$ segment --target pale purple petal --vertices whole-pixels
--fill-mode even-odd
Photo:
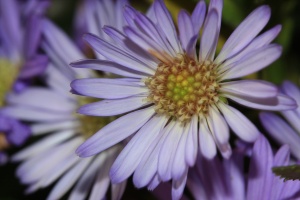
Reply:
[[[14,105],[27,107],[27,106],[35,109],[39,109],[46,110],[52,112],[73,112],[76,108],[77,106],[75,102],[71,101],[68,99],[61,96],[57,93],[56,94],[53,90],[40,87],[31,87],[18,94],[14,93],[10,93],[7,97],[7,101],[11,104]]]
[[[12,156],[12,161],[19,161],[28,159],[35,156],[39,155],[40,153],[52,148],[60,143],[73,136],[76,133],[72,130],[68,130],[64,131],[58,132],[45,137],[34,144],[27,147],[16,154]]]
[[[200,151],[203,156],[208,159],[210,159],[214,158],[217,152],[216,145],[212,135],[208,128],[206,120],[204,118],[200,120],[199,137],[199,143]]]
[[[195,35],[194,28],[192,22],[192,20],[188,12],[181,10],[178,15],[178,21],[179,37],[181,42],[182,48],[186,51],[187,51],[187,47],[189,42],[194,35]],[[198,35],[198,32],[197,33]]]
[[[122,49],[131,54],[134,54],[137,59],[141,61],[144,65],[149,67],[150,68],[155,70],[157,68],[157,64],[153,59],[148,53],[149,52],[144,51],[139,45],[135,44],[135,42],[131,40],[127,37],[121,32],[115,29],[114,27],[104,26],[103,31],[113,39]]]
[[[112,146],[126,138],[141,128],[155,113],[154,109],[151,107],[145,109],[136,111],[121,117],[107,125],[88,139],[81,145],[77,148],[76,153],[81,157],[86,157],[91,156],[100,152]],[[130,126],[127,125],[130,124]]]
[[[39,46],[40,41],[41,37],[41,17],[37,15],[33,15],[31,16],[30,16],[27,22],[27,24],[25,32],[24,46],[24,50],[23,50],[26,57],[27,58],[33,57],[36,53]]]
[[[299,134],[294,131],[284,120],[278,116],[272,113],[265,112],[261,112],[263,113],[260,113],[260,119],[262,124],[267,131],[267,133],[271,135],[271,137],[275,138],[280,144],[288,144],[290,147],[292,153],[296,158],[300,159],[300,148],[299,143],[300,145],[300,139]]]
[[[197,155],[198,149],[198,118],[197,116],[193,116],[191,121],[190,123],[189,130],[186,142],[185,157],[186,162],[189,166],[193,166],[195,163]]]
[[[22,67],[20,71],[19,76],[18,78],[22,79],[26,79],[30,78],[34,76],[41,75],[45,70],[49,61],[47,56],[38,54],[34,56],[26,61]]]
[[[101,98],[116,99],[128,97],[148,92],[148,88],[139,86],[139,85],[126,81],[119,79],[104,79],[97,78],[93,79],[80,79],[74,80],[71,84],[72,89],[78,93],[79,94],[87,96]]]
[[[205,18],[206,10],[206,5],[204,1],[202,0],[196,5],[196,6],[191,16],[192,21],[194,30],[194,33],[199,34],[200,29],[202,26]]]
[[[54,200],[59,199],[74,185],[77,180],[82,174],[86,168],[89,164],[90,163],[90,159],[85,159],[83,160],[64,175],[55,185],[48,197],[47,199],[50,200]]]
[[[125,99],[109,100],[101,100],[103,101],[87,104],[79,108],[78,113],[85,114],[83,115],[102,116],[110,116],[117,115],[132,111],[136,109],[146,105],[150,103],[146,101],[146,97],[144,96],[132,96],[134,97],[123,98]]]
[[[235,30],[228,39],[224,45],[215,62],[217,63],[221,63],[222,62],[226,59],[231,57],[238,53],[252,41],[259,33],[265,26],[269,20],[270,16],[270,8],[267,6],[261,6],[255,10],[250,14],[248,16]]]
[[[282,92],[290,97],[291,97],[296,101],[299,106],[300,104],[300,91],[299,89],[296,85],[289,81],[284,81],[281,87]],[[298,114],[300,114],[300,107],[299,107],[296,109]]]
[[[79,122],[75,120],[64,120],[66,121],[51,122],[41,123],[37,123],[33,124],[30,126],[32,133],[32,135],[40,135],[51,132],[55,131],[64,130],[70,130],[74,129],[74,128],[79,126]]]
[[[171,121],[162,131],[162,133],[158,136],[156,141],[153,141],[153,142],[146,152],[143,158],[135,171],[133,178],[134,185],[138,188],[144,187],[145,186],[149,184],[154,177],[157,171],[157,169],[159,153],[161,149],[163,143],[168,135],[170,131],[172,131],[176,123],[177,122]]]
[[[229,160],[225,160],[223,161],[223,165],[225,170],[224,174],[226,183],[225,183],[227,186],[229,191],[230,197],[229,199],[233,199],[237,200],[241,199],[245,199],[245,177],[243,169],[244,169],[244,157],[238,154],[233,154],[231,158]]]
[[[125,26],[124,31],[126,34],[131,40],[136,42],[140,47],[146,51],[150,52],[151,53],[156,52],[162,54],[167,54],[168,56],[168,52],[164,51],[166,50],[162,48],[163,47],[151,39],[148,37],[150,36],[146,36],[137,32],[133,29],[130,27],[126,27]]]
[[[266,81],[258,80],[241,80],[237,81],[234,81],[222,83],[221,84],[220,92],[227,93],[238,96],[246,96],[254,98],[270,98],[274,97],[278,94],[278,90],[276,86]]]
[[[221,75],[223,80],[237,78],[251,74],[260,70],[264,68],[272,63],[279,58],[282,52],[282,48],[280,45],[274,44],[270,44],[254,51],[253,51],[246,56],[244,57],[240,60],[234,63],[229,66],[223,66],[223,69],[221,68],[222,71],[227,70],[224,74],[225,75]]]
[[[156,174],[151,181],[148,186],[148,190],[151,191],[155,189],[161,182],[161,181],[158,175]]]
[[[176,30],[171,16],[165,5],[162,0],[156,0],[154,3],[154,9],[157,19],[159,19],[157,22],[159,27],[160,27],[169,41],[176,53],[182,53],[182,51],[181,47],[179,43],[179,39],[178,39]]]
[[[1,29],[5,30],[6,34],[10,41],[9,41],[12,47],[16,48],[19,52],[19,54],[22,49],[22,34],[20,34],[21,28],[21,23],[20,21],[21,17],[19,11],[20,7],[16,1],[17,0],[3,1],[4,0],[0,1],[0,11],[2,18],[2,25]]]
[[[208,11],[208,13],[212,11],[212,10],[216,10],[218,14],[218,28],[220,31],[221,23],[222,14],[223,4],[223,0],[211,0],[209,4]]]
[[[81,52],[77,46],[70,40],[64,32],[54,25],[51,21],[47,20],[43,20],[43,28],[42,28],[44,36],[49,45],[54,49],[54,51],[58,53],[63,60],[67,63],[77,59],[83,58],[85,57]]]
[[[264,198],[263,197],[263,193],[265,192],[269,192],[271,191],[266,191],[271,184],[272,183],[269,174],[271,174],[272,176],[271,168],[273,164],[273,156],[271,148],[267,140],[261,135],[258,140],[254,143],[253,151],[250,163],[250,169],[248,181],[247,194],[247,200],[260,199],[266,199]]]
[[[229,130],[228,126],[226,122],[219,112],[219,111],[214,108],[212,108],[211,107],[209,116],[207,119],[209,127],[212,133],[216,143],[222,154],[223,152],[225,156],[230,156],[231,152],[231,150],[228,146],[229,138]]]
[[[283,166],[288,165],[290,158],[290,153],[288,145],[284,145],[278,150],[274,157],[274,161],[273,166]],[[286,191],[285,192],[282,190],[286,182],[284,181],[279,177],[273,175],[272,188],[272,190],[270,196],[271,199],[280,199],[280,195],[281,193],[285,193]]]
[[[290,125],[299,133],[300,133],[300,125],[299,120],[300,122],[300,117],[298,113],[294,110],[290,110],[288,111],[281,111],[281,113],[285,118]],[[299,107],[298,105],[298,107],[297,110]]]
[[[173,180],[172,183],[172,199],[175,200],[179,200],[182,196],[186,183],[187,178],[187,174],[188,170],[185,171],[185,172],[179,180]]]
[[[86,199],[86,196],[90,194],[90,199],[102,199],[106,195],[108,186],[109,187],[110,182],[108,174],[113,161],[115,159],[115,155],[118,151],[118,147],[114,147],[96,156],[87,169],[86,172],[84,172],[74,188],[71,193],[69,199]],[[98,197],[100,198],[95,198]]]
[[[167,121],[167,118],[156,115],[151,119],[140,129],[138,133],[136,133],[130,141],[125,147],[119,155],[113,164],[110,171],[110,175],[112,183],[119,183],[123,181],[129,177],[135,170],[142,159],[145,153],[151,144],[158,136],[165,125]]]
[[[127,182],[128,181],[125,181],[119,184],[112,184],[111,187],[111,197],[112,195],[111,199],[114,200],[119,200],[121,199],[126,188]]]
[[[239,53],[235,56],[225,61],[222,65],[225,66],[229,66],[233,63],[241,59],[248,54],[253,51],[270,44],[277,36],[281,30],[281,25],[278,25],[260,35],[254,39],[253,40],[252,42]]]
[[[258,137],[260,133],[253,123],[241,113],[241,112],[234,108],[228,105],[221,103],[218,104],[218,105],[227,122],[232,130],[243,140],[247,142],[254,142]]]
[[[213,61],[215,53],[216,46],[218,41],[219,33],[218,21],[219,19],[218,12],[214,9],[208,13],[207,19],[204,25],[203,32],[201,39],[200,45],[199,58],[200,61],[204,61],[206,60]]]
[[[20,106],[6,106],[6,107],[0,110],[0,114],[4,114],[10,117],[15,118],[20,120],[29,121],[44,122],[48,121],[48,122],[52,121],[67,120],[75,118],[68,112],[46,112],[42,109],[35,109],[30,107]]]
[[[188,169],[188,166],[185,160],[185,150],[188,144],[187,143],[187,135],[188,137],[190,127],[186,125],[186,128],[185,126],[179,142],[174,158],[172,165],[171,173],[172,175],[172,180],[175,181],[179,181],[183,175],[187,175],[183,173],[185,173]]]
[[[228,98],[238,103],[248,107],[265,110],[289,110],[294,109],[297,107],[296,102],[292,99],[286,96],[282,95],[278,95],[277,97],[273,98],[253,98],[245,96],[239,95],[225,94],[224,92],[223,96]]]
[[[85,34],[83,37],[85,41],[86,41],[98,52],[108,59],[126,67],[137,71],[151,75],[155,72],[154,71],[141,63],[134,55],[130,54],[129,54],[121,49],[94,35],[90,34]]]
[[[112,164],[116,156],[114,154],[112,150],[113,149],[110,149],[106,151],[101,153],[99,156],[102,157],[102,162],[100,163],[99,161],[98,169],[94,175],[95,177],[93,186],[90,192],[90,199],[104,199],[105,197],[110,184],[109,171]]]
[[[162,145],[162,147],[159,153],[158,168],[158,174],[162,181],[167,181],[171,179],[172,177],[172,166],[176,153],[176,149],[178,148],[179,142],[181,137],[184,132],[184,127],[180,123],[176,123],[174,127],[169,133],[168,135],[165,139]]]
[[[125,13],[128,12],[127,17],[127,18],[130,17],[136,24],[137,28],[133,29],[136,35],[141,35],[139,36],[149,41],[148,43],[154,43],[160,46],[156,49],[161,49],[162,52],[166,52],[172,56],[176,56],[176,53],[159,27],[156,26],[152,20],[146,17],[142,14],[135,11],[134,8],[130,7],[125,7]],[[141,43],[134,40],[132,41],[136,42],[139,46]],[[135,25],[131,25],[131,29],[135,27]],[[150,49],[145,49],[148,50]]]
[[[73,67],[78,68],[87,68],[100,71],[107,72],[126,77],[137,78],[144,78],[148,76],[149,75],[131,69],[113,62],[105,60],[93,59],[83,59],[85,60],[81,60],[74,62],[73,61],[70,65]]]

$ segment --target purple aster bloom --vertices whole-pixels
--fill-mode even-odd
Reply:
[[[299,125],[300,119],[300,107],[298,108],[294,110],[282,111],[280,112],[284,119],[277,115],[273,113],[268,112],[264,112],[260,113],[261,122],[269,135],[276,140],[279,144],[283,145],[284,144],[288,144],[291,150],[292,155],[300,161],[300,123]],[[280,88],[282,93],[289,96],[294,99],[300,106],[300,91],[296,85],[289,81],[285,81]]]
[[[268,141],[261,135],[254,144],[247,176],[244,175],[244,165],[243,161],[244,157],[241,152],[235,151],[230,159],[221,161],[220,159],[216,158],[212,160],[208,160],[200,156],[194,169],[190,171],[187,185],[195,198],[200,200],[211,199],[217,200],[218,199],[239,200],[270,199],[274,200],[293,199],[299,198],[300,182],[298,181],[284,181],[273,174],[271,168],[277,166],[288,165],[290,157],[289,153],[289,149],[287,145],[282,146],[274,156]]]
[[[47,63],[47,58],[38,52],[40,37],[40,19],[48,5],[48,1],[39,1],[35,0],[25,1],[10,0],[12,1],[0,0],[0,77],[1,81],[0,92],[0,107],[5,106],[5,97],[7,93],[12,90],[19,91],[23,90],[30,78],[43,72]],[[5,136],[6,145],[0,147],[1,151],[2,150],[12,145],[18,146],[24,143],[30,133],[29,128],[16,120],[10,117],[0,114],[0,128],[1,136]],[[35,10],[31,8],[35,6]]]
[[[145,16],[129,6],[124,7],[124,17],[129,25],[120,31],[108,26],[104,27],[104,31],[110,39],[99,38],[93,34],[86,34],[84,38],[92,48],[108,60],[83,60],[73,63],[72,67],[97,69],[119,75],[125,78],[105,79],[94,78],[76,80],[72,82],[71,86],[74,92],[81,95],[100,98],[105,100],[85,105],[79,109],[79,113],[87,115],[104,116],[124,115],[100,130],[80,146],[76,151],[79,156],[86,157],[94,155],[118,143],[128,137],[132,137],[114,163],[110,172],[111,179],[115,183],[121,182],[126,179],[133,173],[133,181],[137,188],[149,185],[148,189],[153,189],[159,182],[173,179],[172,193],[174,199],[180,198],[184,188],[189,167],[194,165],[198,151],[207,158],[212,159],[216,154],[218,149],[225,158],[229,158],[231,154],[231,148],[229,144],[229,127],[243,140],[247,142],[255,142],[260,132],[241,112],[227,104],[227,98],[250,108],[269,110],[284,110],[296,108],[296,102],[287,96],[278,94],[277,87],[268,82],[257,80],[230,80],[242,77],[262,69],[277,59],[281,53],[281,47],[276,44],[270,44],[280,31],[281,26],[277,26],[257,36],[267,23],[270,17],[270,7],[262,6],[253,11],[236,29],[231,35],[217,56],[215,54],[220,29],[223,1],[217,0],[211,1],[206,14],[206,7],[204,1],[200,1],[191,15],[185,11],[181,11],[178,16],[178,33],[167,9],[162,0],[156,0]],[[196,45],[201,27],[201,31],[199,55],[197,55]]]
[[[115,146],[93,157],[86,159],[79,158],[74,152],[77,147],[88,137],[97,130],[109,122],[109,119],[102,119],[79,115],[75,113],[80,104],[91,102],[91,99],[70,94],[70,82],[77,77],[92,77],[96,75],[91,70],[83,69],[73,69],[67,65],[70,61],[86,57],[76,45],[67,37],[65,33],[48,20],[45,19],[41,21],[41,29],[43,37],[42,44],[43,49],[49,57],[49,62],[44,76],[45,86],[29,86],[21,92],[11,92],[7,97],[8,105],[0,110],[1,113],[16,119],[29,122],[31,131],[33,136],[44,136],[42,139],[17,153],[12,158],[13,161],[22,162],[16,173],[22,183],[29,186],[25,193],[31,193],[41,188],[44,188],[56,182],[47,199],[59,199],[71,189],[69,199],[84,199],[89,196],[90,199],[104,199],[111,182],[109,178],[109,170],[112,164],[122,147],[122,145]],[[119,184],[111,184],[112,193],[111,199],[120,199],[124,191],[126,185],[126,181]],[[115,3],[111,1],[101,1],[97,3],[108,2],[112,7],[110,12],[118,11],[122,1]],[[92,12],[103,12],[104,7],[99,7]],[[89,20],[96,20],[92,18]]]

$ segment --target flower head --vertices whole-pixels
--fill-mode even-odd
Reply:
[[[197,161],[200,165],[196,165],[189,175],[188,183],[188,187],[196,199],[235,199],[240,200],[245,199],[249,200],[256,199],[270,199],[274,200],[285,199],[294,199],[299,198],[300,181],[284,181],[272,173],[272,167],[286,165],[288,165],[290,160],[289,149],[287,145],[282,146],[274,156],[267,138],[260,136],[254,144],[248,171],[248,178],[245,179],[244,170],[244,160],[245,156],[241,154],[238,149],[234,152],[232,157],[228,160],[221,160],[217,158],[213,160],[208,160],[200,156]]]
[[[78,115],[75,111],[80,105],[93,102],[91,98],[75,96],[70,93],[70,82],[77,77],[92,77],[97,75],[90,70],[69,68],[68,63],[73,60],[86,57],[71,40],[70,40],[64,32],[47,19],[41,20],[41,31],[43,36],[42,43],[42,48],[49,57],[49,63],[44,74],[44,84],[39,86],[29,86],[20,92],[11,92],[7,98],[7,105],[0,110],[2,114],[28,123],[33,136],[44,136],[35,143],[20,151],[11,158],[14,161],[22,162],[18,168],[16,173],[21,182],[29,186],[26,192],[31,193],[48,186],[56,182],[47,199],[59,199],[71,189],[70,199],[83,199],[88,196],[92,199],[104,199],[110,186],[109,174],[109,170],[112,164],[122,147],[121,144],[108,149],[100,154],[90,158],[86,159],[79,158],[74,152],[76,148],[81,143],[94,132],[112,120],[114,118],[101,119],[88,116]],[[104,2],[110,5],[112,13],[119,11],[120,7],[124,6],[121,2],[115,3],[112,1],[92,1],[101,9],[90,11],[94,13],[98,12],[102,13],[105,9],[102,5]],[[111,184],[112,195],[112,199],[120,199],[124,191],[126,185],[126,181],[119,184]],[[94,18],[89,18],[90,21],[98,20]],[[91,3],[91,1],[86,1],[86,3]]]
[[[38,2],[30,1],[23,2],[15,0],[10,1],[0,0],[0,7],[0,73],[1,84],[0,89],[0,107],[6,106],[6,97],[7,93],[13,90],[20,91],[26,86],[32,77],[42,73],[46,66],[47,62],[47,57],[39,53],[40,41],[40,20],[43,15],[44,11],[48,5],[48,1],[42,1]],[[12,145],[21,146],[28,137],[30,133],[29,128],[15,119],[4,115],[0,113],[0,131],[1,141],[0,150],[3,150]]]
[[[292,99],[283,95],[279,95],[276,87],[268,82],[255,80],[243,80],[229,81],[260,70],[275,61],[281,55],[281,46],[274,44],[270,44],[279,32],[281,27],[277,26],[262,34],[257,36],[266,25],[270,17],[270,7],[262,6],[253,11],[237,28],[227,40],[219,54],[215,57],[221,23],[221,16],[223,1],[219,0],[211,0],[207,13],[204,1],[200,1],[191,16],[185,11],[181,11],[178,16],[178,33],[167,9],[162,0],[156,0],[145,16],[129,6],[124,7],[124,17],[128,24],[121,31],[109,26],[104,27],[104,31],[115,44],[91,34],[86,34],[84,38],[94,50],[103,56],[106,60],[82,60],[71,64],[75,67],[97,69],[119,75],[125,78],[105,79],[82,79],[73,81],[71,85],[74,92],[81,95],[105,99],[99,102],[88,104],[80,108],[79,112],[86,115],[105,116],[124,115],[100,130],[77,149],[77,154],[82,157],[94,155],[114,145],[128,137],[132,136],[128,144],[122,151],[112,166],[110,173],[113,182],[117,183],[126,179],[134,172],[133,180],[136,186],[140,187],[148,185],[151,190],[161,181],[167,181],[173,178],[173,198],[178,199],[181,195],[185,184],[188,167],[194,165],[198,150],[206,157],[211,159],[215,156],[217,147],[225,158],[229,158],[231,154],[231,148],[229,144],[229,126],[243,141],[252,142],[257,139],[259,132],[253,124],[238,110],[228,105],[227,98],[249,107],[268,110],[282,110],[295,108],[296,104]],[[200,42],[199,56],[196,45],[201,27],[202,31]]]

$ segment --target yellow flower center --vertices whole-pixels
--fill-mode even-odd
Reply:
[[[183,122],[191,119],[192,116],[201,114],[206,115],[208,112],[209,107],[219,101],[219,89],[220,87],[217,78],[218,74],[215,65],[211,62],[206,61],[200,63],[184,55],[180,55],[172,60],[172,62],[164,63],[163,62],[158,65],[155,75],[147,79],[145,83],[151,92],[148,96],[148,100],[154,103],[155,105],[156,112],[162,114],[166,114]]]
[[[4,106],[5,104],[5,97],[7,93],[7,92],[11,91],[13,85],[15,80],[17,77],[19,70],[19,68],[13,63],[6,59],[0,58],[0,82],[1,80],[0,89],[0,107]]]
[[[88,138],[93,135],[98,131],[109,123],[115,120],[117,118],[113,116],[109,117],[88,116],[87,115],[77,114],[77,118],[79,119],[80,123],[80,133],[86,138]],[[95,102],[95,99],[93,98],[85,97],[81,96],[77,98],[78,100],[79,106],[85,105],[89,103]]]

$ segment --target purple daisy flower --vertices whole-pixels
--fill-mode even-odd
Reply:
[[[262,124],[267,131],[268,134],[273,138],[281,145],[288,144],[291,150],[292,155],[300,161],[300,135],[299,137],[300,131],[300,124],[299,126],[300,118],[300,109],[299,107],[295,110],[283,111],[280,112],[284,119],[277,115],[273,113],[268,112],[264,112],[260,113],[260,119]],[[280,88],[282,93],[291,97],[296,101],[298,105],[300,105],[300,90],[296,85],[289,81],[285,81]]]
[[[159,182],[173,179],[172,195],[174,199],[180,198],[186,181],[188,166],[194,166],[198,150],[207,158],[212,159],[217,154],[217,147],[225,158],[229,158],[231,154],[231,148],[229,144],[229,127],[243,140],[247,142],[255,142],[260,132],[241,112],[227,104],[227,98],[250,108],[269,110],[284,110],[296,108],[296,102],[288,97],[278,93],[276,86],[268,82],[257,80],[241,80],[229,81],[255,72],[267,66],[277,59],[281,53],[281,47],[276,44],[270,44],[280,31],[281,26],[277,26],[257,36],[266,25],[270,17],[270,7],[262,6],[253,11],[235,30],[224,45],[219,54],[215,58],[215,53],[220,30],[223,1],[219,0],[211,1],[206,15],[206,7],[204,1],[200,1],[191,15],[185,11],[181,11],[178,16],[178,33],[167,9],[162,0],[156,0],[145,16],[129,6],[124,8],[124,16],[128,24],[122,32],[110,27],[105,27],[104,31],[116,44],[91,34],[86,34],[84,38],[94,50],[110,61],[94,60],[83,60],[72,63],[72,67],[97,69],[119,75],[126,78],[104,79],[82,79],[73,81],[71,85],[74,92],[81,95],[105,99],[79,108],[79,113],[87,115],[104,116],[124,115],[100,130],[80,146],[76,151],[79,156],[86,157],[94,155],[118,143],[126,138],[131,137],[130,141],[117,158],[110,171],[112,182],[117,183],[126,179],[133,173],[133,181],[137,188],[150,184],[148,189],[153,189]],[[199,56],[195,47],[202,27],[200,42]]]
[[[43,138],[19,152],[12,157],[12,161],[23,162],[18,168],[16,173],[22,183],[30,186],[25,193],[31,193],[41,188],[44,188],[56,182],[47,199],[59,199],[72,188],[69,199],[85,199],[88,195],[90,199],[104,199],[110,186],[109,171],[112,164],[122,147],[122,145],[115,146],[93,157],[86,159],[79,158],[74,152],[77,147],[88,137],[101,127],[108,123],[111,119],[103,119],[84,116],[75,114],[77,108],[81,105],[88,102],[93,102],[90,98],[81,97],[70,94],[70,83],[77,77],[92,77],[96,75],[92,70],[82,69],[73,69],[68,66],[69,62],[76,59],[85,58],[84,54],[80,51],[78,47],[67,37],[65,33],[48,20],[44,19],[41,23],[41,29],[43,37],[42,44],[43,49],[49,57],[49,64],[44,74],[45,86],[30,86],[18,93],[14,92],[10,93],[7,97],[8,105],[1,109],[0,112],[5,115],[22,121],[29,122],[31,131],[33,136],[43,136]],[[111,4],[111,13],[120,12],[124,5],[124,1],[117,1],[114,3],[111,1],[93,1],[99,10],[92,10],[93,13],[98,12],[102,13],[106,8],[97,4]],[[124,191],[126,185],[126,181],[119,184],[111,184],[111,199],[120,199]],[[94,18],[88,18],[92,21],[98,19]]]
[[[187,184],[195,199],[203,200],[208,199],[221,200],[225,199],[234,200],[270,199],[274,200],[291,199],[299,198],[300,182],[298,181],[284,181],[273,174],[271,168],[277,166],[288,165],[290,157],[289,153],[289,149],[287,145],[282,146],[274,156],[269,143],[262,135],[254,144],[254,145],[251,157],[248,176],[245,177],[244,172],[244,165],[243,161],[244,157],[239,150],[235,151],[230,159],[221,161],[217,157],[212,160],[208,160],[200,156],[197,161],[198,164],[190,172]]]
[[[32,0],[24,2],[13,0],[10,1],[0,0],[0,77],[1,81],[0,92],[0,107],[5,106],[5,98],[7,93],[12,90],[21,91],[31,78],[43,72],[47,63],[47,57],[39,53],[40,29],[40,20],[45,10],[48,5],[48,1],[40,1]],[[21,146],[31,133],[28,127],[14,119],[10,117],[0,114],[0,133],[1,141],[0,150],[5,149],[11,145]],[[33,6],[36,9],[32,9]],[[4,153],[2,153],[4,159]]]

